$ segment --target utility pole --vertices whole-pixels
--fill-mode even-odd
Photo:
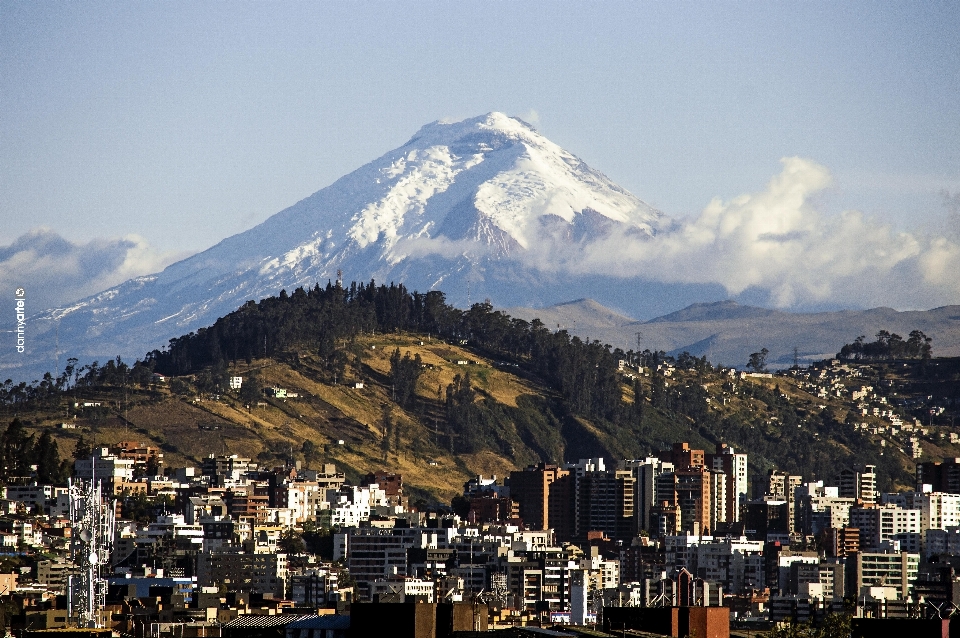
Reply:
[[[127,370],[124,368],[123,375],[124,403],[124,427],[127,431],[129,427],[128,413],[127,380]]]
[[[59,334],[60,320],[58,316],[56,324],[55,349],[55,380],[59,375]]]

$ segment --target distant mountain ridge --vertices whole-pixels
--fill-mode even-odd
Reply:
[[[675,322],[698,321],[742,319],[773,316],[779,311],[768,309],[743,305],[731,300],[726,300],[709,303],[696,303],[675,312],[652,319],[647,323],[662,322]]]
[[[742,305],[732,301],[693,304],[679,311],[646,321],[636,321],[590,300],[580,300],[539,309],[509,307],[508,314],[527,320],[538,318],[548,326],[558,326],[584,339],[597,339],[612,346],[636,350],[639,332],[641,349],[661,350],[674,355],[685,351],[697,356],[706,356],[713,363],[744,367],[751,353],[766,347],[770,352],[768,362],[779,367],[792,365],[795,347],[801,364],[832,357],[846,344],[863,334],[870,339],[880,330],[888,330],[906,337],[911,330],[918,329],[932,337],[934,356],[960,356],[960,306],[946,306],[925,311],[898,311],[883,307],[871,309],[813,313],[794,313]]]

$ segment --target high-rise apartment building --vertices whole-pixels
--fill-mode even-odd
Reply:
[[[510,472],[510,494],[512,499],[518,503],[520,518],[532,529],[541,530],[550,528],[550,485],[559,478],[566,476],[569,472],[554,465],[541,464],[528,466],[525,470]]]
[[[876,465],[865,465],[859,470],[848,468],[841,470],[838,480],[839,486],[839,496],[857,499],[867,503],[877,503],[878,495],[876,484]]]
[[[952,527],[960,527],[960,494],[954,494],[938,492],[919,495],[919,504],[921,512],[921,526],[923,531],[930,529],[946,530]]]
[[[665,461],[657,457],[648,457],[644,459],[636,459],[624,461],[622,466],[631,472],[635,480],[635,513],[637,530],[646,530],[653,532],[651,517],[651,510],[658,502],[656,494],[656,479],[660,474],[673,472],[675,468],[671,462]]]
[[[863,586],[876,585],[894,586],[898,588],[901,600],[906,600],[913,592],[913,585],[919,572],[920,554],[903,551],[899,553],[870,553],[864,552],[853,554],[847,558],[845,570],[846,582],[846,596],[851,597],[857,596]]]
[[[627,540],[635,536],[637,532],[634,513],[635,501],[635,478],[630,470],[619,470],[614,472],[587,472],[577,478],[577,497],[579,504],[576,536],[581,539],[586,538],[588,532],[599,531],[612,538]]]
[[[916,464],[916,492],[925,492],[924,485],[930,485],[929,491],[960,494],[960,458],[947,458],[942,462],[926,462]]]
[[[728,523],[727,515],[729,503],[727,492],[728,483],[726,474],[721,471],[707,469],[710,476],[710,510],[708,526],[711,532],[716,531],[718,524]]]
[[[789,505],[786,501],[765,498],[751,500],[747,504],[744,520],[745,524],[745,534],[750,540],[766,541],[769,535],[784,535],[789,533],[790,522],[789,513]]]
[[[788,524],[786,532],[795,532],[795,490],[802,485],[802,476],[789,474],[780,470],[770,469],[765,477],[759,477],[754,487],[754,498],[759,499],[778,502],[782,501],[787,503]]]
[[[839,497],[837,488],[827,488],[814,495],[808,494],[801,494],[795,500],[795,521],[796,531],[803,534],[818,535],[831,528],[841,528],[849,524],[849,514],[850,508],[856,505],[855,499]]]
[[[660,507],[675,508],[679,510],[680,519],[677,523],[678,533],[706,534],[711,528],[711,501],[712,473],[703,466],[689,466],[685,469],[662,474],[657,479],[657,500]]]
[[[829,528],[827,531],[827,540],[825,548],[827,556],[838,558],[843,558],[854,554],[860,552],[859,533],[859,529],[853,527],[845,526],[838,528]]]
[[[566,472],[551,483],[549,487],[548,509],[548,527],[554,530],[556,543],[561,543],[575,540],[577,533],[577,476],[571,472]]]
[[[901,508],[894,505],[865,504],[850,509],[850,526],[859,529],[861,551],[879,551],[884,544],[900,541],[903,549],[919,552],[921,529],[921,511]]]
[[[747,453],[736,453],[733,448],[724,443],[719,443],[716,448],[716,454],[705,454],[705,463],[708,468],[717,472],[721,472],[725,475],[726,483],[725,489],[724,516],[723,520],[729,523],[741,521],[748,494],[748,468]]]

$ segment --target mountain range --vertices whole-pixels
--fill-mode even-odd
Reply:
[[[627,238],[641,242],[676,227],[676,223],[519,120],[498,112],[457,122],[436,122],[426,125],[404,144],[250,229],[152,275],[135,278],[70,305],[30,317],[26,351],[0,354],[0,370],[23,379],[62,367],[66,357],[134,359],[176,337],[208,325],[248,301],[330,280],[400,282],[413,291],[443,290],[450,302],[461,306],[487,299],[499,307],[538,308],[582,297],[644,319],[671,312],[684,305],[727,297],[720,285],[659,283],[620,273],[577,270],[590,247],[603,246],[606,239]],[[791,314],[726,304],[716,308],[722,314],[710,319],[707,305],[682,312],[707,313],[695,321],[685,315],[668,315],[642,325],[644,346],[673,351],[680,348],[739,364],[744,350],[762,347]],[[834,350],[833,342],[856,337],[857,329],[845,329],[843,313],[836,316],[836,338],[789,343],[810,357]],[[611,326],[610,344],[635,346],[634,327],[627,328],[627,339]],[[803,325],[834,321],[825,315],[797,315]],[[751,347],[740,343],[768,323],[767,336],[757,334]],[[513,311],[519,316],[562,311],[553,309]],[[737,324],[742,332],[746,321],[750,335],[732,336]],[[598,322],[604,311],[591,313]],[[634,321],[624,316],[624,327]]]
[[[505,311],[512,316],[528,320],[538,318],[548,326],[567,330],[582,339],[597,340],[623,349],[662,350],[674,356],[686,351],[695,356],[704,356],[715,364],[745,367],[751,353],[768,348],[767,362],[773,367],[793,366],[795,354],[800,365],[834,357],[843,345],[863,335],[871,342],[878,331],[885,330],[906,337],[913,330],[920,330],[932,338],[934,356],[960,356],[960,306],[947,306],[925,311],[899,311],[889,308],[811,313],[794,313],[739,304],[733,301],[693,304],[681,310],[646,321],[638,321],[589,299],[581,299],[544,308],[510,308]]]

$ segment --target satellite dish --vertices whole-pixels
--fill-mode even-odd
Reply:
[[[99,563],[100,559],[97,553],[94,551],[89,554],[88,559],[89,563],[92,565],[96,565]]]
[[[81,530],[79,535],[81,540],[85,542],[90,542],[92,539],[92,533],[89,529],[85,528]]]

